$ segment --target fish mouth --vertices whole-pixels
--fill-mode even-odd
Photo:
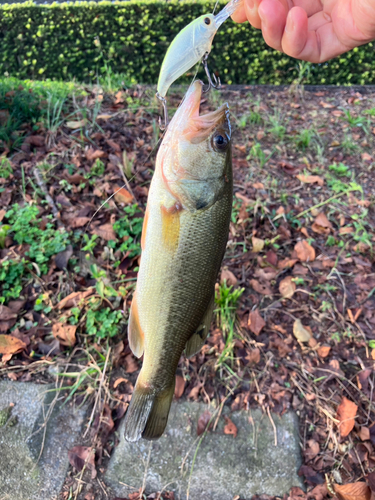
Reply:
[[[203,84],[200,80],[196,80],[190,87],[187,93],[184,101],[180,109],[181,109],[183,115],[186,119],[186,126],[183,131],[184,137],[192,143],[196,144],[201,142],[208,138],[218,127],[224,130],[229,140],[231,137],[231,131],[229,117],[229,107],[227,103],[220,106],[217,110],[201,115],[199,113],[200,103],[202,95]]]

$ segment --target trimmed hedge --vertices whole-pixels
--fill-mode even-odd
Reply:
[[[39,78],[90,80],[104,71],[103,67],[106,60],[113,72],[122,73],[126,78],[142,83],[152,83],[156,84],[162,60],[169,44],[175,35],[188,23],[203,13],[212,12],[215,1],[173,1],[167,2],[144,0],[125,2],[99,2],[40,5],[29,3],[0,5],[0,73],[21,78]],[[265,43],[260,32],[253,29],[247,23],[239,25],[229,20],[218,30],[210,59],[210,68],[219,74],[223,83],[232,84],[272,84],[291,83],[298,75],[298,65],[296,61],[269,48]],[[313,66],[304,83],[315,84],[375,84],[374,44],[370,43],[330,62]],[[218,9],[227,2],[220,0]]]

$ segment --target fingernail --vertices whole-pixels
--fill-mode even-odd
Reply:
[[[255,4],[254,0],[247,0],[247,2],[248,8],[252,10],[254,8]]]
[[[324,12],[323,11],[323,16],[327,22],[331,22],[332,21],[331,17],[328,13]]]
[[[292,32],[294,29],[295,25],[291,15],[288,15],[285,29],[286,32]]]
[[[267,19],[261,11],[258,11],[258,14],[262,22],[262,28],[266,27],[267,23]]]

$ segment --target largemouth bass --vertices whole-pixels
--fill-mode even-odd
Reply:
[[[176,369],[184,347],[187,356],[191,356],[198,352],[203,344],[209,331],[214,305],[214,288],[227,242],[232,203],[232,189],[231,134],[228,105],[224,104],[216,111],[199,116],[199,109],[203,83],[197,80],[189,89],[184,100],[171,121],[157,155],[155,171],[150,188],[141,239],[142,253],[136,288],[131,307],[128,328],[129,344],[135,356],[144,356],[143,363],[125,419],[125,438],[129,441],[136,441],[140,438],[155,439],[161,436],[165,429],[174,392]]]

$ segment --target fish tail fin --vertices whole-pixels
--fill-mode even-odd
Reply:
[[[157,439],[163,434],[167,423],[169,412],[174,393],[175,380],[174,378],[169,387],[160,391],[136,385],[130,404],[125,417],[125,430],[124,434],[127,441],[132,442],[138,441],[141,437],[148,440]]]

